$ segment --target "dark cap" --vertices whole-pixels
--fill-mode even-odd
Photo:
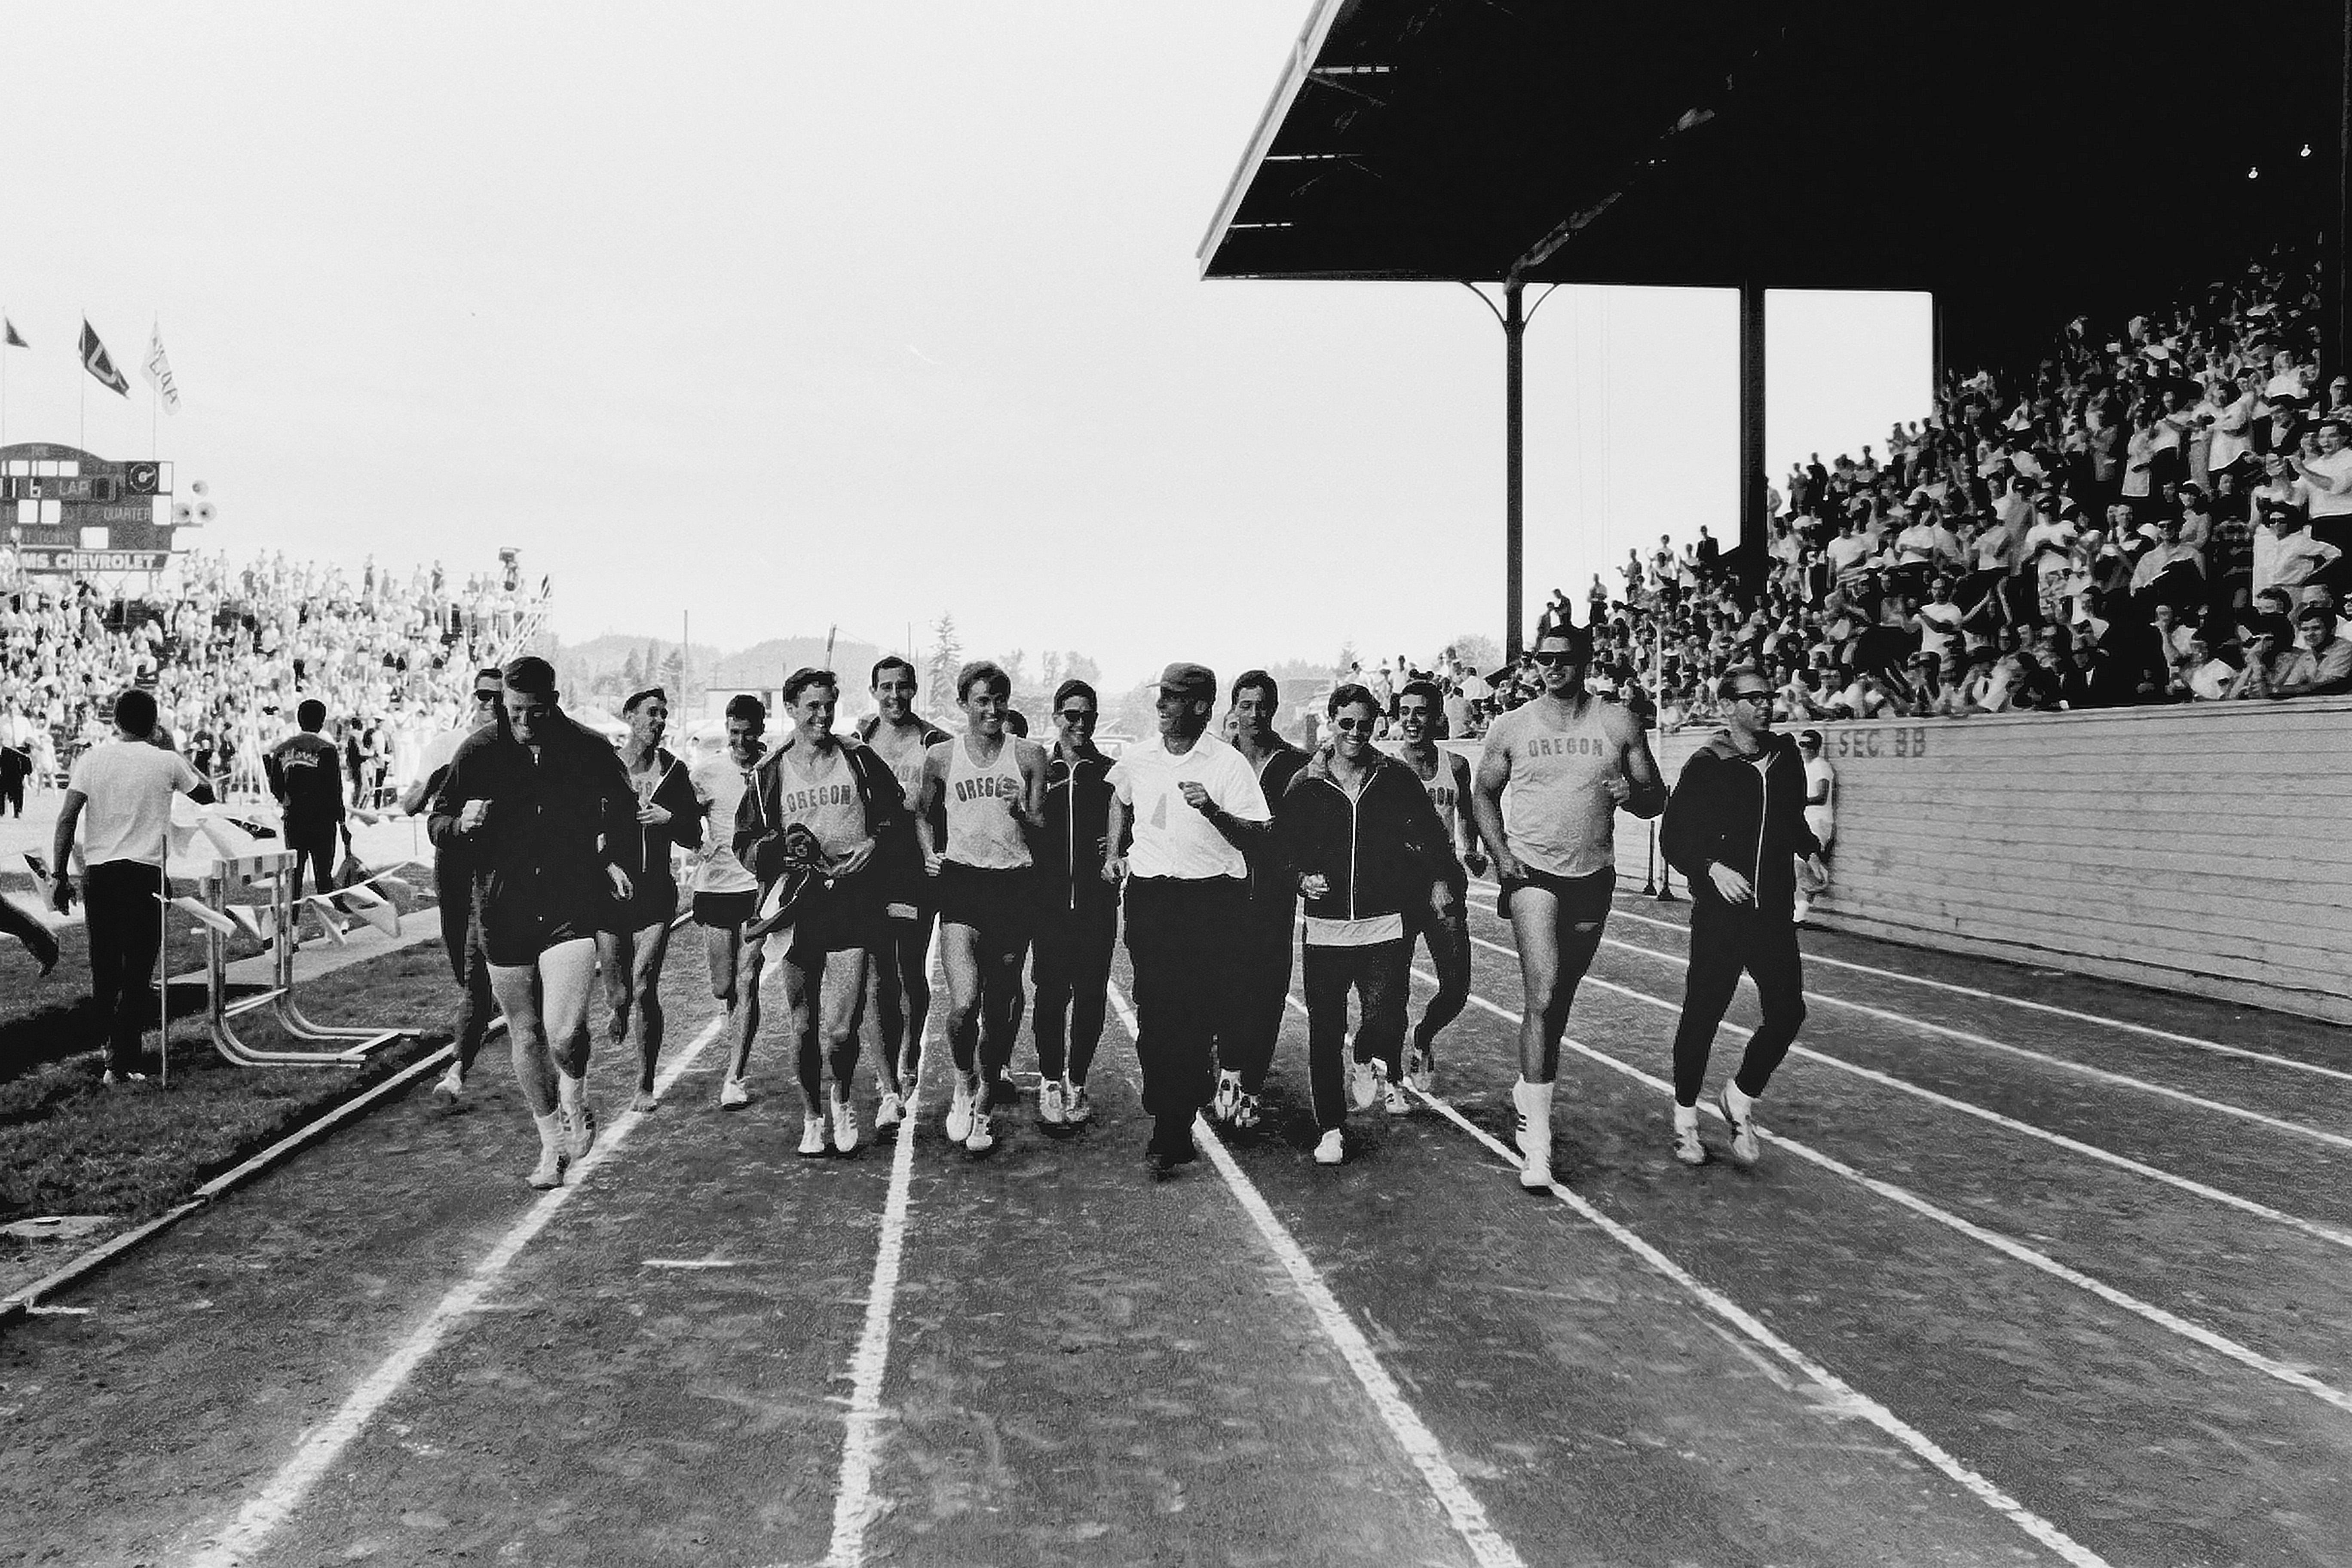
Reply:
[[[1216,677],[1211,668],[1195,663],[1180,662],[1168,665],[1160,678],[1159,688],[1161,692],[1186,700],[1214,702],[1218,692]]]

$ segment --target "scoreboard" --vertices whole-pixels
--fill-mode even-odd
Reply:
[[[173,464],[156,460],[110,461],[60,443],[21,443],[0,447],[0,527],[27,573],[72,574],[161,571],[173,551]]]

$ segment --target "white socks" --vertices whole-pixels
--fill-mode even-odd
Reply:
[[[1674,1107],[1673,1124],[1677,1132],[1686,1130],[1696,1130],[1698,1124],[1698,1109],[1696,1105],[1686,1106],[1677,1103]]]
[[[564,1113],[575,1112],[584,1101],[584,1078],[572,1076],[559,1068],[556,1074],[559,1108]]]
[[[551,1112],[542,1115],[534,1115],[533,1119],[542,1142],[543,1150],[551,1152],[560,1152],[562,1145],[562,1118],[559,1112]]]
[[[1727,1081],[1722,1091],[1731,1111],[1743,1122],[1749,1118],[1757,1100],[1742,1092],[1735,1082]]]

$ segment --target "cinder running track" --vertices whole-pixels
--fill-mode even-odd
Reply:
[[[1265,1131],[1154,1186],[1142,1165],[1131,1044],[1117,1010],[1096,1072],[1097,1123],[1049,1139],[1024,1106],[996,1153],[977,1161],[944,1144],[945,1048],[934,1040],[919,1126],[849,1158],[798,1159],[798,1107],[772,1042],[755,1061],[753,1107],[722,1114],[698,942],[673,945],[666,1104],[629,1119],[617,1052],[595,1070],[605,1143],[581,1180],[551,1199],[522,1185],[533,1142],[504,1062],[488,1054],[465,1109],[438,1115],[419,1086],[0,1337],[0,1563],[822,1563],[2333,1564],[2352,1561],[2352,1054],[2336,1028],[1809,931],[1810,1023],[1764,1107],[1765,1163],[1685,1170],[1667,1155],[1666,1055],[1685,942],[1676,907],[1622,897],[1563,1058],[1555,1195],[1522,1194],[1492,1139],[1507,1140],[1519,983],[1491,888],[1474,888],[1475,1003],[1441,1043],[1443,1105],[1356,1116],[1348,1165],[1310,1163],[1302,1017],[1290,1017]],[[1709,1082],[1730,1070],[1754,1008],[1742,991]]]

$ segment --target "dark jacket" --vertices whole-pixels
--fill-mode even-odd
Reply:
[[[892,898],[905,880],[910,861],[920,877],[920,849],[915,837],[912,816],[894,772],[875,751],[852,738],[835,737],[849,765],[866,812],[867,833],[876,842],[875,853],[858,879]],[[788,741],[768,753],[756,768],[753,785],[743,796],[733,832],[733,847],[739,859],[765,887],[785,869],[782,805],[783,758],[796,742]]]
[[[1294,875],[1321,873],[1330,883],[1325,897],[1306,900],[1306,914],[1318,919],[1363,919],[1407,911],[1426,901],[1450,862],[1444,831],[1421,780],[1411,767],[1382,752],[1369,755],[1369,777],[1353,798],[1332,777],[1328,747],[1314,754],[1285,791],[1283,810],[1276,818],[1275,837]]]
[[[671,901],[675,903],[675,876],[671,867],[671,846],[691,851],[700,848],[705,835],[705,810],[695,792],[687,765],[665,748],[656,747],[656,757],[659,773],[653,803],[670,812],[671,822],[657,826],[638,826],[642,842],[641,855],[646,881],[667,884],[671,889]]]
[[[1762,768],[1739,754],[1727,731],[1719,731],[1687,760],[1664,810],[1660,839],[1664,858],[1687,879],[1694,903],[1724,907],[1706,868],[1719,860],[1747,878],[1754,889],[1754,909],[1787,919],[1792,915],[1795,891],[1794,858],[1819,853],[1820,842],[1803,819],[1807,793],[1803,763],[1792,738],[1778,732],[1766,738]]]
[[[634,880],[644,875],[635,795],[613,746],[559,713],[547,720],[540,760],[534,764],[529,748],[512,738],[504,723],[475,733],[460,744],[431,804],[427,832],[437,848],[457,845],[480,879],[484,923],[519,926],[539,922],[569,923],[584,932],[599,925],[612,895],[605,868],[616,865]],[[457,820],[468,800],[488,801],[488,817],[473,835],[460,835]]]
[[[1091,746],[1074,761],[1065,761],[1056,746],[1049,750],[1046,771],[1045,830],[1032,840],[1040,879],[1064,911],[1116,905],[1118,893],[1101,876],[1109,804],[1114,792],[1106,780],[1113,761]]]
[[[1296,916],[1297,894],[1297,873],[1277,847],[1270,854],[1263,850],[1247,853],[1250,908],[1252,919],[1288,929]],[[1268,758],[1257,777],[1274,825],[1269,847],[1278,841],[1279,821],[1285,812],[1289,786],[1307,768],[1315,753],[1278,737],[1280,747]]]

